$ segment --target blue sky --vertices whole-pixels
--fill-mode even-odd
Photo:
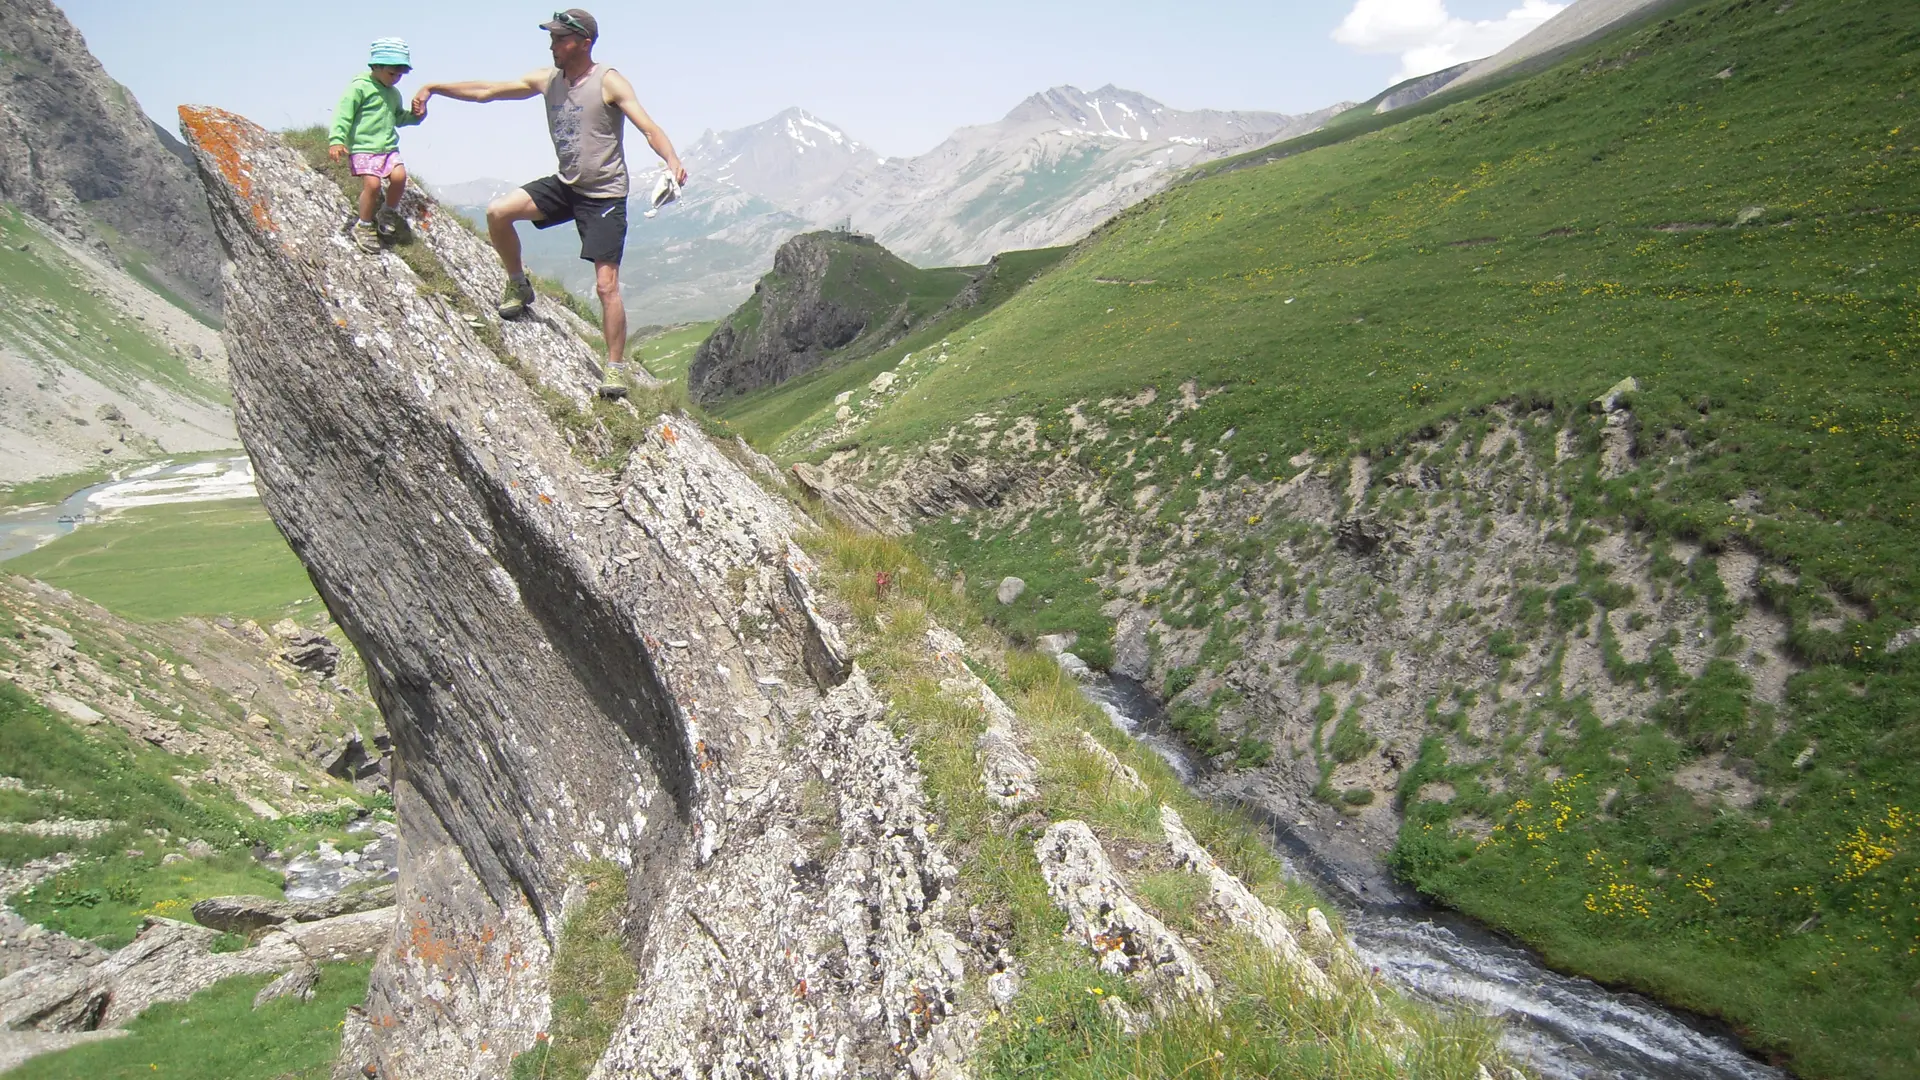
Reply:
[[[1558,9],[1554,0],[1287,0],[1169,3],[982,0],[937,6],[860,0],[736,0],[726,3],[602,0],[588,4],[603,28],[598,57],[625,72],[674,141],[685,147],[706,128],[727,129],[757,122],[790,105],[801,105],[888,156],[924,153],[955,127],[997,119],[1028,94],[1063,82],[1089,90],[1110,82],[1176,106],[1304,112],[1343,100],[1363,100],[1402,77],[1494,51]],[[412,43],[416,67],[402,91],[428,80],[508,77],[546,64],[545,35],[535,27],[553,8],[495,0],[283,3],[275,0],[65,0],[63,7],[111,74],[131,89],[148,112],[172,128],[175,104],[218,104],[274,128],[323,122],[375,36],[398,35]],[[403,153],[427,180],[526,179],[551,169],[550,150],[536,103],[502,103],[481,107],[438,100],[427,124],[403,133]]]

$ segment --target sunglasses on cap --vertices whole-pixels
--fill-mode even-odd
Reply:
[[[567,28],[575,34],[585,37],[591,37],[592,35],[588,28],[568,13],[564,11],[558,11],[553,14],[551,21]]]

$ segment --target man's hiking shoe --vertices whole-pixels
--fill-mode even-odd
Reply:
[[[602,383],[598,389],[599,396],[610,399],[625,398],[629,392],[627,371],[625,363],[609,363],[604,367]]]
[[[353,238],[360,251],[371,254],[378,254],[381,250],[380,234],[373,222],[357,221],[353,228]]]
[[[404,222],[402,215],[394,209],[383,204],[376,210],[375,225],[380,236],[390,238],[396,236]]]
[[[497,309],[497,313],[504,319],[515,319],[523,315],[534,303],[535,293],[530,281],[523,279],[518,281],[509,280]]]

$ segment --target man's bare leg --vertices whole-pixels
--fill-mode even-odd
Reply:
[[[624,357],[627,334],[626,316],[620,290],[618,263],[595,262],[596,292],[601,304],[603,319],[603,334],[607,348],[607,361],[609,365],[622,363]]]
[[[534,299],[534,292],[525,274],[520,243],[515,226],[519,220],[538,221],[544,218],[525,189],[515,189],[491,201],[486,212],[489,237],[509,278],[506,292],[496,310],[502,318],[517,318],[523,315]]]
[[[492,200],[486,210],[489,237],[509,277],[517,281],[525,277],[521,247],[515,225],[519,221],[542,221],[543,216],[525,189],[517,188]]]

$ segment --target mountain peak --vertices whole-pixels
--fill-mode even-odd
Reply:
[[[1012,110],[1002,123],[1022,124],[1043,123],[1057,126],[1060,131],[1128,140],[1147,140],[1154,137],[1152,129],[1161,126],[1155,118],[1168,111],[1161,103],[1139,92],[1121,88],[1109,83],[1090,93],[1069,84],[1063,84],[1030,96]]]

